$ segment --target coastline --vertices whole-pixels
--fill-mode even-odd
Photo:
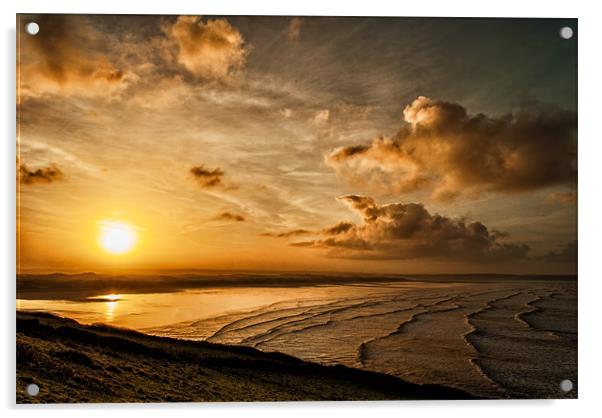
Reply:
[[[153,336],[130,330],[100,324],[83,325],[71,319],[44,313],[32,313],[17,311],[17,403],[146,402],[201,402],[363,400],[401,400],[476,399],[473,395],[463,391],[439,385],[420,385],[407,382],[390,375],[347,367],[341,365],[329,366],[308,362],[279,352],[263,352],[253,348]],[[28,383],[37,383],[41,393],[36,397],[30,397],[24,392]]]

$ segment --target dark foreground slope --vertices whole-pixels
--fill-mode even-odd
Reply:
[[[469,399],[470,395],[461,391],[440,386],[411,384],[390,376],[339,366],[322,366],[277,353],[263,353],[254,349],[149,336],[141,333],[99,325],[85,326],[71,320],[50,315],[17,312],[17,403],[116,402],[171,402],[238,401],[330,400],[440,399]],[[35,383],[41,388],[38,397],[29,397],[24,390],[29,383]]]

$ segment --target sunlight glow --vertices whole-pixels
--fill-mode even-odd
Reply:
[[[138,241],[138,235],[135,227],[123,222],[113,221],[102,221],[100,224],[99,244],[105,251],[111,254],[117,255],[126,253],[132,250]]]
[[[106,305],[105,320],[107,323],[111,323],[113,321],[115,313],[115,310],[117,306],[118,301],[111,301],[104,304]]]

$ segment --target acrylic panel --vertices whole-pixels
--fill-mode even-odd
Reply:
[[[358,17],[58,15],[17,15],[17,229],[16,400],[25,403],[577,398],[577,19],[529,19]]]

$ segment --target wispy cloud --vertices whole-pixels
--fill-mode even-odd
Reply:
[[[562,61],[528,53],[554,31],[539,29],[529,39],[496,36],[500,51],[512,51],[512,56],[492,60],[480,53],[464,53],[464,42],[490,23],[476,19],[458,22],[422,19],[248,17],[32,15],[19,18],[38,21],[43,31],[36,37],[22,35],[19,68],[21,88],[19,153],[27,165],[18,179],[25,185],[57,182],[56,187],[22,187],[22,203],[31,229],[70,230],[75,218],[89,214],[86,205],[120,206],[148,202],[148,210],[159,214],[157,228],[189,232],[187,236],[203,249],[213,225],[231,225],[241,248],[281,248],[284,254],[299,252],[298,263],[312,263],[319,259],[287,245],[320,247],[317,253],[348,257],[398,258],[420,253],[415,238],[395,238],[390,227],[400,215],[358,222],[359,210],[344,211],[332,196],[365,194],[374,198],[376,207],[420,201],[432,219],[441,207],[453,225],[464,212],[487,225],[491,251],[500,253],[500,246],[516,237],[532,246],[535,254],[548,252],[550,243],[570,241],[574,220],[571,203],[576,198],[574,112],[532,104],[516,107],[512,114],[501,116],[522,100],[521,92],[572,109],[571,47],[565,41]],[[472,240],[432,240],[440,245],[430,252],[443,255]],[[455,103],[416,97],[427,92],[452,99]],[[499,21],[501,31],[511,36],[520,22],[507,27]],[[534,215],[533,200],[547,197],[555,204],[540,203]],[[405,223],[418,208],[406,207]],[[511,236],[492,230],[491,225],[502,226]],[[428,196],[449,202],[447,206],[428,200]],[[198,252],[190,250],[192,262],[198,262]],[[544,79],[535,68],[548,68]],[[169,255],[168,263],[186,259]],[[398,116],[407,102],[403,123]],[[43,206],[50,216],[42,216],[38,208]],[[182,245],[180,255],[194,247]],[[408,31],[421,36],[403,37]],[[224,247],[233,243],[223,236]]]
[[[38,15],[34,20],[42,27],[39,36],[21,36],[22,43],[19,63],[22,83],[21,94],[37,96],[46,93],[64,94],[82,96],[110,97],[114,93],[122,91],[132,79],[133,75],[117,64],[107,52],[108,45],[105,37],[100,36],[86,17],[66,15]]]
[[[283,238],[287,238],[296,236],[312,234],[312,231],[311,231],[304,229],[293,229],[295,230],[291,230],[280,232],[266,232],[259,234],[262,236],[268,237]]]

